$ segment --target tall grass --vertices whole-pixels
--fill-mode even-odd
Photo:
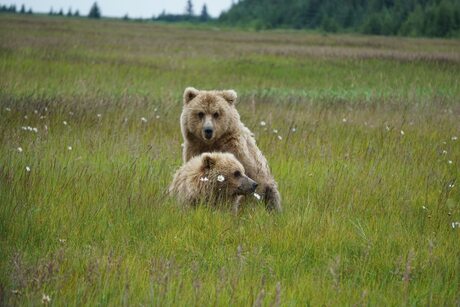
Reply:
[[[45,294],[57,305],[337,305],[459,305],[460,263],[460,196],[458,184],[460,156],[459,41],[312,35],[299,32],[269,32],[257,33],[212,29],[207,30],[150,24],[23,17],[0,15],[0,291],[3,305],[40,304]],[[179,124],[182,90],[190,84],[199,88],[235,88],[240,95],[238,107],[244,122],[255,134],[279,184],[285,210],[281,215],[268,214],[255,199],[236,217],[230,211],[202,207],[192,210],[181,208],[164,193],[176,168],[181,164],[181,138]]]

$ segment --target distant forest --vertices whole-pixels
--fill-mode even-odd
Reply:
[[[147,19],[136,18],[132,20],[127,14],[122,18],[126,20],[143,21],[149,20],[167,22],[209,23],[250,28],[258,30],[271,29],[310,29],[328,32],[356,32],[375,35],[392,35],[438,37],[460,37],[460,0],[241,0],[233,3],[230,9],[222,14],[216,19],[209,16],[206,4],[196,13],[192,0],[186,0],[183,14],[169,14],[164,11],[158,16]],[[0,5],[0,12],[28,14],[32,14],[32,8],[26,9],[24,5],[17,10],[15,5]],[[55,12],[52,7],[48,15],[80,17],[79,10],[72,12],[70,7],[66,14],[62,8]],[[98,4],[94,3],[86,17],[93,18],[102,18],[102,13]]]
[[[219,18],[220,22],[231,25],[248,26],[258,29],[290,28],[299,29],[319,29],[329,32],[350,31],[368,34],[381,35],[427,36],[436,37],[460,37],[460,0],[313,0],[242,0],[233,5],[228,12],[223,12]]]

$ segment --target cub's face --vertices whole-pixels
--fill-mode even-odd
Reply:
[[[203,168],[205,175],[209,180],[210,184],[218,191],[224,192],[227,196],[246,195],[254,193],[258,185],[255,181],[248,177],[245,173],[244,168],[240,162],[230,153],[204,153],[202,157]]]
[[[236,122],[239,122],[239,116],[233,105],[236,99],[236,94],[233,90],[223,91],[199,91],[193,88],[187,88],[184,93],[184,107],[181,119],[183,128],[187,134],[191,134],[195,137],[207,144],[211,144],[217,140],[227,131],[233,128]]]

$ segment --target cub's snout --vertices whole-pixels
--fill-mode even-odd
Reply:
[[[254,193],[257,187],[258,187],[258,183],[246,176],[245,176],[241,179],[241,183],[238,189],[239,194],[241,195],[245,195],[249,194]]]

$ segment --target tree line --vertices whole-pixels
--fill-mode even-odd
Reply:
[[[25,5],[23,4],[19,10],[17,8],[15,4],[9,6],[5,5],[0,5],[0,12],[14,13],[25,14],[33,14],[32,8],[26,9]]]
[[[150,19],[152,20],[170,22],[181,22],[185,21],[190,22],[207,22],[213,20],[208,12],[207,5],[203,4],[199,15],[195,14],[194,6],[192,0],[187,0],[183,14],[169,14],[164,11],[156,17],[154,16]],[[26,11],[24,3],[18,11],[16,5],[0,5],[0,12],[13,13],[25,13],[32,14],[32,8],[30,8]],[[65,14],[63,8],[56,10],[51,7],[48,15],[55,16],[80,17],[80,13],[79,10],[72,11],[70,7]],[[86,16],[88,17],[97,19],[102,17],[101,9],[97,2],[94,2]],[[124,20],[129,20],[131,19],[127,13],[121,18]],[[134,20],[146,20],[141,18],[137,18]]]
[[[454,0],[282,0],[240,0],[232,6],[228,12],[222,13],[218,20],[222,23],[232,25],[247,26],[259,29],[290,28],[299,29],[318,29],[329,32],[335,32],[344,31],[378,35],[432,36],[443,37],[460,37],[460,0]]]
[[[329,32],[358,32],[366,34],[441,37],[460,37],[460,0],[281,0],[237,0],[227,12],[223,12],[216,20],[208,14],[207,4],[202,5],[200,12],[196,14],[192,0],[186,0],[183,14],[169,14],[164,11],[158,16],[154,16],[148,20],[167,22],[211,22],[224,25],[248,27],[258,30],[282,28],[305,29],[311,29]],[[0,5],[0,12],[32,14],[32,8],[26,9],[23,4],[18,11],[15,5]],[[86,16],[90,18],[101,18],[102,14],[99,5],[95,1]],[[52,7],[48,15],[69,16],[80,16],[80,12],[69,9],[65,14],[62,8],[55,12]],[[127,13],[122,20],[131,20]],[[147,19],[134,19],[140,21],[144,21]]]
[[[27,10],[24,4],[22,4],[20,9],[17,9],[16,5],[12,4],[13,5],[0,5],[0,12],[18,14],[33,14],[32,7]],[[52,6],[48,14],[48,15],[53,16],[81,17],[79,10],[72,11],[70,7],[65,14],[62,8],[55,11]],[[101,11],[96,1],[91,7],[87,17],[92,18],[101,18]]]

